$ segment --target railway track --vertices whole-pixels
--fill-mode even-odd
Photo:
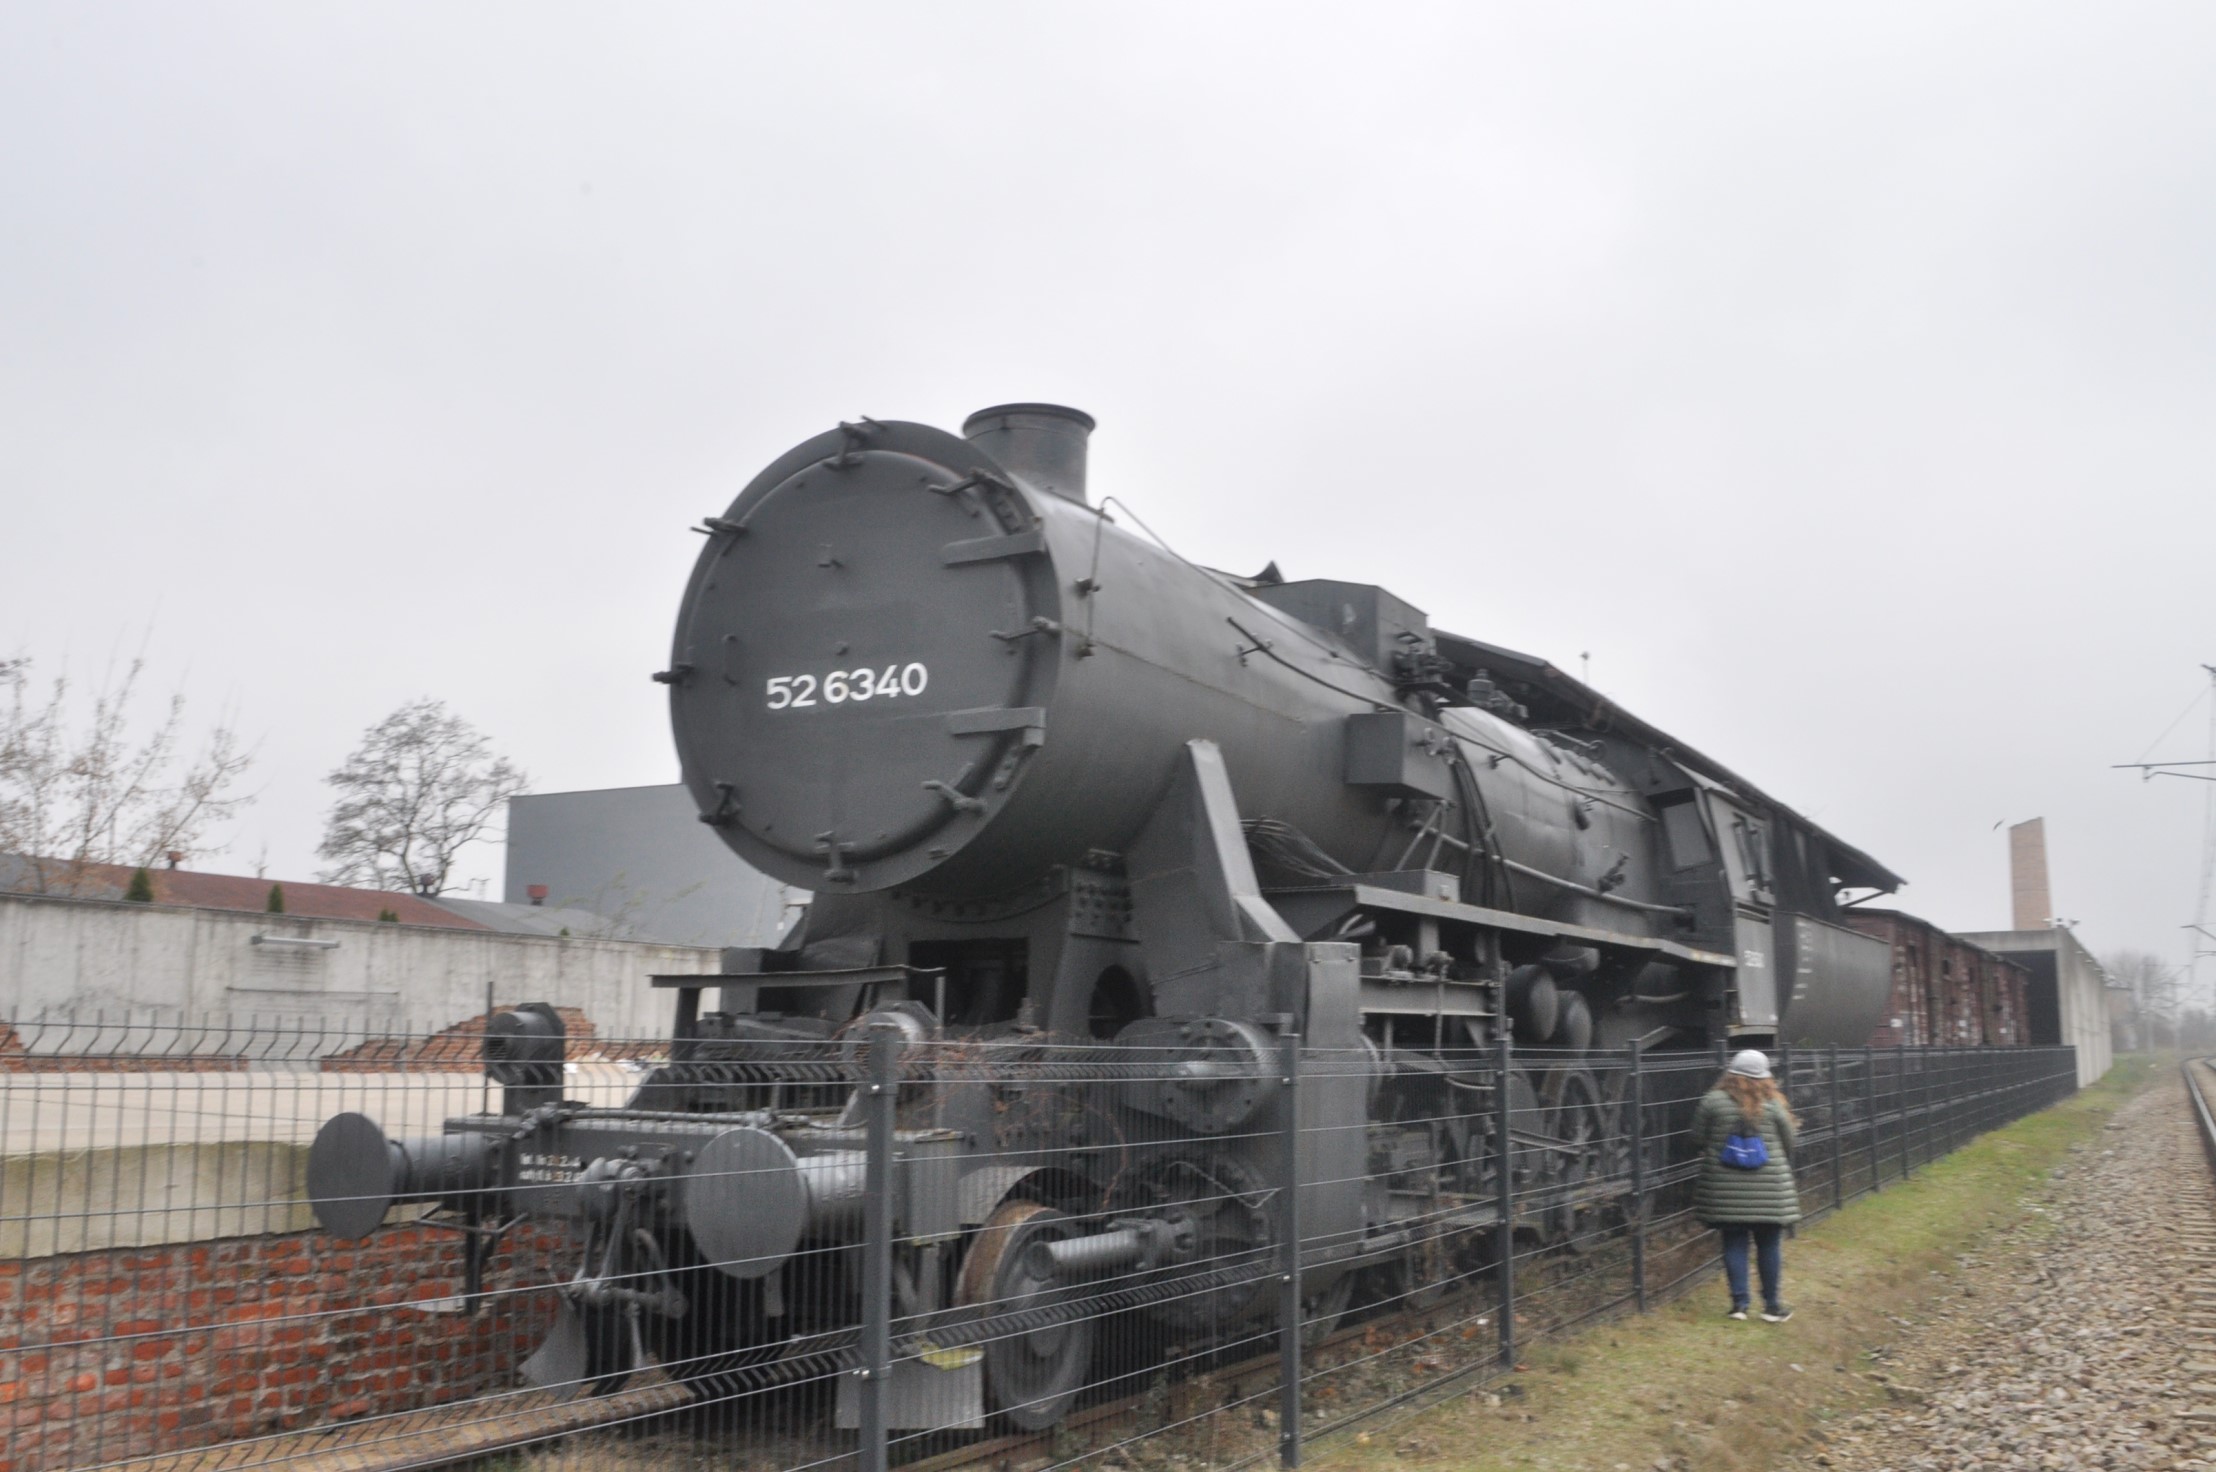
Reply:
[[[378,1419],[373,1423],[343,1423],[114,1464],[110,1472],[427,1472],[578,1433],[649,1425],[690,1411],[711,1413],[684,1385],[655,1373],[638,1377],[645,1383],[605,1396],[589,1397],[546,1391],[508,1392]],[[1058,1439],[1141,1413],[1155,1391],[1140,1389],[1079,1409],[1053,1430],[995,1435],[897,1462],[903,1472],[953,1472],[972,1467],[999,1467],[1049,1455]],[[1377,1337],[1421,1333],[1425,1324],[1489,1301],[1486,1285],[1476,1284],[1424,1309],[1373,1317],[1339,1328],[1309,1349],[1314,1364]],[[1276,1384],[1278,1357],[1274,1350],[1208,1370],[1211,1395],[1232,1403],[1264,1394]],[[807,1459],[821,1472],[854,1467],[852,1453],[831,1460]]]
[[[2210,1286],[2188,1287],[2184,1306],[2185,1358],[2183,1368],[2207,1403],[2216,1407],[2216,1218],[2181,1222],[2176,1229],[2179,1249],[2197,1281]],[[2216,1095],[2216,1060],[2196,1057],[2181,1064],[2186,1093],[2194,1115],[2201,1146],[2213,1174],[2216,1170]],[[2202,1430],[2216,1436],[2216,1408],[2187,1414],[2203,1423]]]
[[[598,1398],[567,1397],[550,1391],[524,1391],[484,1397],[378,1419],[373,1423],[334,1423],[316,1428],[112,1464],[112,1472],[351,1472],[427,1472],[580,1431],[646,1422],[682,1410],[693,1402],[683,1385],[654,1375],[637,1387]]]

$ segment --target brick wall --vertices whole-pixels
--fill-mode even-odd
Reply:
[[[236,1072],[248,1069],[247,1059],[235,1056],[183,1053],[176,1056],[144,1055],[125,1052],[105,1053],[35,1053],[26,1048],[16,1025],[0,1022],[0,1073],[60,1072],[109,1073],[122,1072]]]
[[[322,1072],[412,1072],[435,1071],[478,1073],[484,1069],[483,1052],[488,1015],[479,1014],[434,1034],[410,1037],[372,1037],[355,1046],[322,1058],[317,1065]],[[603,1042],[593,1021],[582,1009],[556,1006],[565,1030],[565,1055],[570,1061],[666,1058],[669,1044],[661,1037]]]
[[[306,1233],[0,1262],[0,1472],[49,1472],[432,1405],[508,1387],[551,1323],[553,1297],[543,1287],[573,1268],[560,1232],[513,1231],[487,1268],[488,1299],[475,1315],[407,1307],[456,1296],[462,1288],[462,1244],[454,1233],[419,1226],[386,1229],[357,1244]]]

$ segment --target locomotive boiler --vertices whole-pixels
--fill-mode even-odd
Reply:
[[[708,519],[666,671],[676,745],[699,814],[745,861],[814,898],[777,946],[728,953],[724,975],[677,977],[671,1053],[624,1109],[591,1109],[562,1099],[560,1018],[543,1006],[496,1017],[485,1050],[506,1106],[427,1139],[392,1141],[361,1115],[332,1120],[311,1153],[311,1193],[327,1229],[360,1236],[398,1202],[442,1202],[480,1217],[561,1216],[583,1228],[586,1256],[532,1377],[606,1387],[648,1353],[691,1374],[771,1353],[803,1331],[795,1283],[815,1245],[853,1242],[866,1192],[857,1136],[865,1035],[941,1050],[931,1088],[901,1086],[897,1313],[913,1323],[1068,1289],[1110,1264],[1168,1273],[1210,1251],[1202,1195],[1261,1199],[1284,1096],[1269,1087],[1284,1047],[1331,1061],[1298,1096],[1303,1133],[1303,1283],[1325,1317],[1370,1273],[1418,1276],[1454,1215],[1364,1187],[1384,1159],[1456,1200],[1478,1195],[1486,1154],[1443,1095],[1499,1089],[1552,1132],[1546,1170],[1604,1175],[1621,1099],[1578,1059],[1589,1049],[1861,1043],[1886,1004],[1886,948],[1835,923],[1844,891],[1894,889],[1895,875],[1542,661],[1431,627],[1423,610],[1371,584],[1218,573],[1183,560],[1085,483],[1090,417],[1055,405],[985,409],[955,435],[923,424],[861,420],[802,442]],[[906,1358],[898,1404],[916,1425],[1051,1424],[1085,1382],[1091,1342],[1079,1322],[988,1338],[980,1355]],[[1135,1173],[1047,1160],[1004,1086],[1016,1075],[1162,1150]],[[1268,1294],[1209,1293],[1210,1325],[1176,1324],[1184,1342],[1270,1315]],[[1257,1206],[1239,1228],[1259,1253],[1288,1214]],[[1517,1063],[1480,1075],[1465,1060],[1507,1038]]]

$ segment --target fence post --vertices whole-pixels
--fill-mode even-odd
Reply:
[[[1298,1468],[1302,1454],[1303,1241],[1300,1206],[1300,1161],[1299,1080],[1301,1069],[1301,1035],[1289,1026],[1280,1037],[1282,1216],[1280,1326],[1280,1422],[1279,1459],[1282,1467]]]
[[[1645,1131],[1644,1126],[1643,1045],[1639,1038],[1630,1042],[1629,1073],[1629,1135],[1631,1151],[1631,1247],[1634,1299],[1637,1312],[1647,1312],[1646,1246],[1647,1203],[1644,1178]]]
[[[1939,1103],[1947,1107],[1955,1098],[1955,1056],[1962,1049],[1949,1049],[1939,1056]],[[1961,1128],[1956,1112],[1948,1109],[1941,1139],[1946,1139],[1946,1155],[1952,1155],[1961,1142],[1959,1135]]]
[[[1951,1130],[1941,1111],[1947,1092],[1947,1070],[1951,1060],[1952,1048],[1943,1048],[1937,1058],[1935,1071],[1933,1060],[1927,1057],[1925,1090],[1927,1106],[1926,1153],[1927,1163],[1939,1159],[1951,1149]]]
[[[1931,1060],[1931,1048],[1918,1050],[1917,1062],[1916,1111],[1917,1122],[1912,1129],[1912,1158],[1919,1164],[1928,1164],[1932,1158],[1933,1133],[1935,1126],[1930,1106],[1931,1092],[1930,1074]]]
[[[1904,1041],[1896,1046],[1896,1093],[1897,1115],[1896,1135],[1901,1164],[1902,1180],[1907,1180],[1910,1174],[1909,1135],[1911,1129],[1909,1098],[1906,1080],[1907,1045]]]
[[[1984,1074],[1984,1054],[1992,1050],[1975,1050],[1961,1060],[1961,1067],[1972,1104],[1972,1109],[1963,1120],[1963,1143],[1975,1140],[1981,1134],[1982,1102],[1980,1095]]]
[[[1843,1156],[1843,1142],[1844,1124],[1839,1076],[1839,1050],[1836,1044],[1830,1046],[1828,1054],[1831,1137],[1831,1167],[1833,1183],[1833,1204],[1835,1212],[1844,1206]]]
[[[1497,1037],[1495,1054],[1496,1086],[1497,1204],[1499,1218],[1497,1230],[1498,1270],[1498,1340],[1502,1367],[1512,1370],[1515,1363],[1514,1200],[1511,1086],[1511,1039],[1505,1028]]]
[[[891,1359],[891,1271],[894,1197],[893,1154],[898,1089],[897,1068],[900,1032],[890,1025],[870,1028],[867,1082],[864,1095],[866,1196],[863,1206],[862,1321],[859,1414],[861,1472],[886,1472],[888,1457],[886,1405]]]
[[[1918,1063],[1917,1082],[1912,1092],[1906,1083],[1906,1054],[1903,1059],[1904,1121],[1903,1129],[1904,1151],[1904,1179],[1911,1174],[1918,1161],[1918,1152],[1927,1143],[1930,1121],[1925,1107],[1925,1069],[1928,1062],[1928,1045],[1915,1050],[1913,1055]]]
[[[1960,1149],[1965,1140],[1962,1114],[1950,1106],[1958,1097],[1967,1050],[1956,1048],[1949,1056],[1944,1097],[1949,1103],[1949,1153]]]
[[[1951,1048],[1942,1048],[1935,1058],[1927,1053],[1924,1063],[1924,1093],[1926,1121],[1924,1135],[1925,1160],[1927,1165],[1943,1156],[1948,1148],[1945,1122],[1940,1112],[1941,1102],[1945,1097],[1946,1070]]]
[[[1865,1066],[1865,1087],[1867,1110],[1867,1153],[1872,1176],[1870,1188],[1873,1193],[1882,1191],[1882,1181],[1877,1096],[1874,1060],[1875,1056],[1874,1047],[1866,1045],[1863,1049]]]

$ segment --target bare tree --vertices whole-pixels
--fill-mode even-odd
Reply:
[[[18,657],[0,661],[0,850],[20,857],[19,882],[36,892],[73,892],[91,864],[152,865],[171,852],[191,853],[214,825],[227,820],[252,798],[238,789],[254,758],[227,722],[216,724],[193,754],[186,756],[185,696],[175,691],[151,733],[135,735],[131,709],[146,665],[143,656],[131,660],[119,679],[112,676],[92,692],[90,711],[72,719],[72,681],[58,674],[40,698],[33,690],[30,658]]]
[[[325,779],[340,795],[330,814],[319,855],[334,865],[320,876],[326,882],[407,891],[429,896],[446,892],[457,854],[491,828],[507,800],[527,788],[526,776],[505,758],[494,754],[483,736],[439,701],[427,698],[406,704],[369,730],[344,764]]]
[[[2145,951],[2126,949],[2109,952],[2099,959],[2110,978],[2130,991],[2139,1023],[2145,1029],[2144,1044],[2151,1047],[2157,1040],[2157,1031],[2168,1036],[2174,1045],[2178,1035],[2181,1007],[2181,968],[2163,963],[2159,957]]]

